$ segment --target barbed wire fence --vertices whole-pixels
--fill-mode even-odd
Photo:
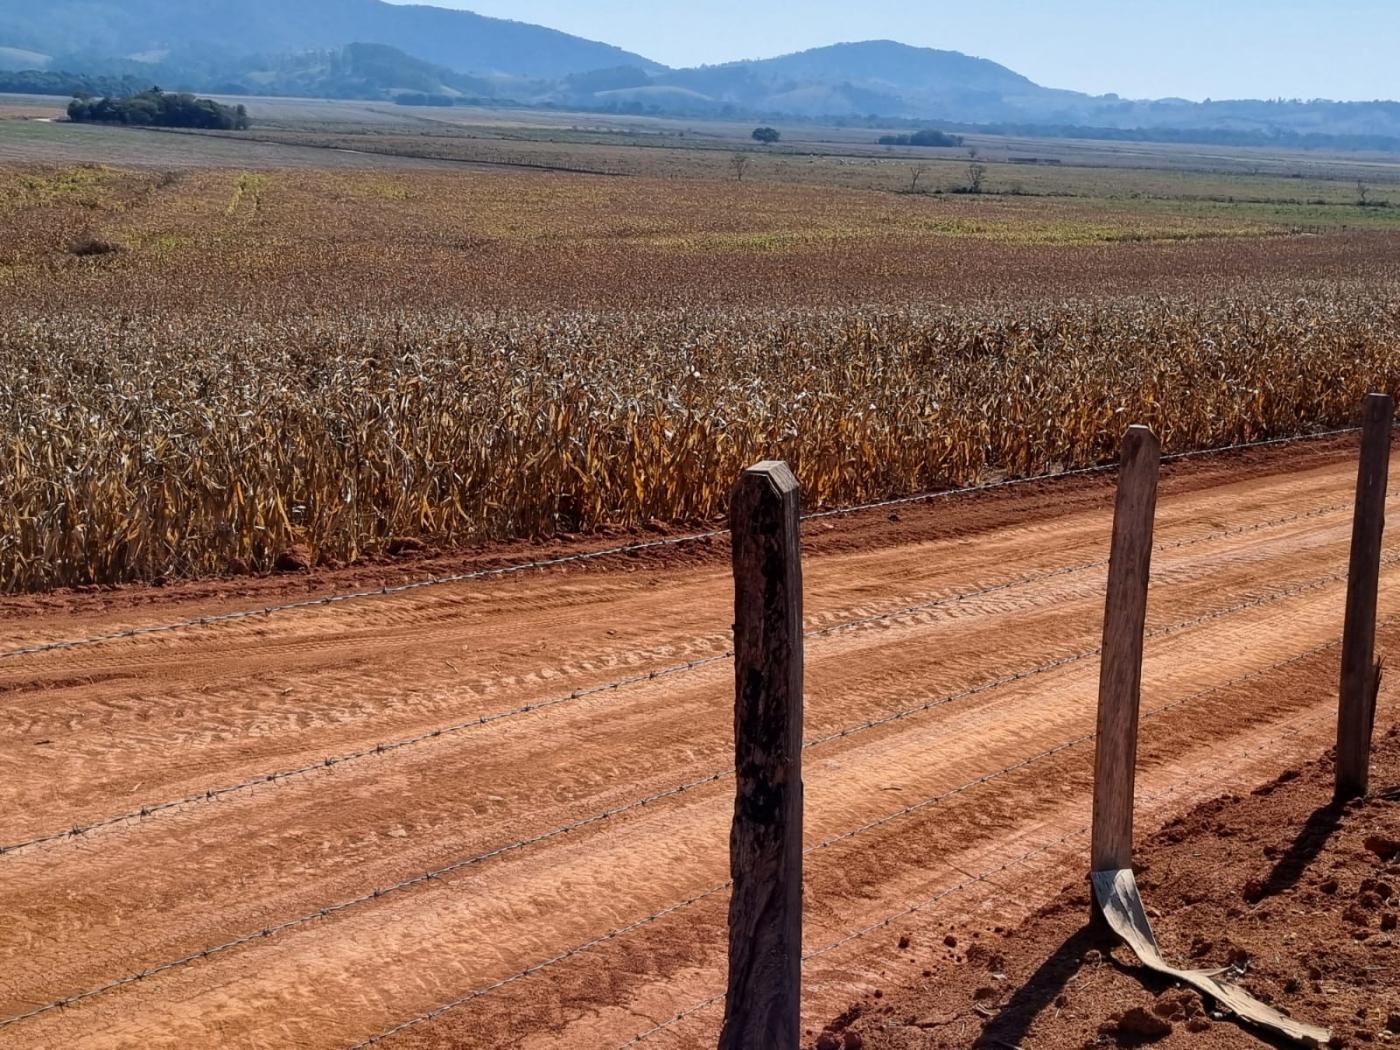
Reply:
[[[1010,860],[973,874],[927,898],[917,901],[803,955],[803,964],[832,953],[849,944],[889,927],[902,920],[927,911],[944,900],[1004,873],[1023,866],[1041,856],[1078,840],[1086,840],[1092,829],[1092,823],[1085,823]],[[636,1046],[725,1001],[727,993],[721,992],[708,997],[636,1034],[613,1049],[621,1050]],[[1331,719],[1334,715],[1329,711],[1294,724],[1282,737],[1260,743],[1238,754],[1252,755],[1278,746],[1280,740],[1291,740]],[[1206,769],[1176,782],[1161,790],[1141,797],[1139,803],[1155,802],[1213,775],[1223,782],[1227,778],[1216,770]],[[1325,649],[1337,648],[1340,643],[1334,642],[1300,655],[1299,659]],[[1293,661],[1285,661],[1282,665],[1265,671],[1276,670]],[[362,1047],[374,1044],[368,1041],[357,1045]],[[1229,688],[1229,683],[1216,688]],[[1090,734],[1084,739],[1091,740],[1094,735]]]
[[[491,860],[593,826],[734,776],[732,767],[555,828],[460,859],[395,882],[126,975],[84,991],[50,1001],[18,1015],[0,1019],[0,1029],[31,1018],[79,1004],[136,983],[324,919],[404,891],[433,883]],[[937,805],[1094,740],[1092,731],[1044,750],[807,847],[804,853],[817,853],[908,816]],[[456,1008],[557,963],[677,913],[727,890],[732,882],[728,880],[571,949],[551,959],[470,994],[448,1008]],[[919,706],[902,709],[893,716],[869,721],[804,742],[804,748],[814,748],[975,695],[979,695],[1067,664],[1060,658],[1023,673],[1000,677]],[[1339,646],[1334,640],[1144,712],[1148,719],[1272,674]],[[1238,612],[1282,600],[1316,588],[1317,580],[1304,585],[1223,608],[1158,629],[1153,636],[1160,637]],[[1075,654],[1074,662],[1098,654],[1097,648]],[[1400,614],[1383,621],[1387,627],[1400,621]],[[438,1007],[432,1017],[447,1011]],[[381,1033],[379,1041],[394,1033]]]
[[[732,767],[634,800],[571,823],[497,847],[133,973],[0,1020],[0,1029],[116,990],[413,888],[440,882],[462,870],[733,777]],[[22,850],[291,779],[374,756],[383,756],[438,738],[733,659],[733,649],[446,726],[417,735],[164,802],[0,848],[0,854]],[[396,594],[727,536],[727,528],[472,572],[145,627],[0,652],[0,659],[80,648],[118,640]],[[404,1021],[353,1046],[366,1048],[726,892],[733,884],[726,880]],[[803,741],[802,749],[818,747],[1101,655],[1101,647],[1082,649],[942,696]],[[804,848],[804,855],[826,850],[1093,741],[1095,734],[1088,732]],[[1105,560],[1075,563],[920,603],[805,630],[803,637],[821,637],[905,618],[954,603],[1107,565]],[[903,919],[928,909],[944,899],[1087,834],[1087,825],[976,875],[802,955],[805,964]],[[1280,588],[1146,632],[1149,639],[1163,638],[1243,611],[1283,601],[1348,578],[1341,571]],[[1106,464],[812,513],[804,521],[1113,470],[1117,464]],[[1338,646],[1334,640],[1143,713],[1148,719],[1276,672]],[[1345,505],[1316,509],[1158,545],[1155,550],[1175,549],[1345,511]],[[1360,428],[1344,428],[1319,434],[1292,436],[1174,454],[1165,461],[1348,434]],[[622,1046],[632,1046],[725,999],[723,994],[707,999],[633,1037]],[[1294,736],[1328,716],[1324,714],[1294,725]],[[1208,769],[1167,788],[1168,792],[1211,773]],[[1250,753],[1279,743],[1269,739],[1257,745]],[[1382,565],[1395,564],[1399,554],[1382,558]]]
[[[382,758],[423,744],[594,697],[621,691],[632,686],[667,679],[733,659],[733,649],[621,678],[444,725],[414,735],[330,756],[295,767],[252,775],[236,782],[163,801],[149,803],[122,813],[75,824],[63,829],[0,845],[0,857],[53,843],[74,839],[108,828],[124,825],[200,804],[218,801],[256,788],[272,786],[335,769],[370,758]],[[1105,567],[1107,559],[1098,559],[1033,573],[878,613],[811,628],[804,633],[809,638],[819,638],[882,623],[1065,576]],[[1346,505],[1331,505],[1159,544],[1157,551],[1177,550],[1341,513]]]

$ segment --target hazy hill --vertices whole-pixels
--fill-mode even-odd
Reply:
[[[890,40],[838,44],[765,60],[746,61],[656,74],[657,83],[686,88],[722,103],[760,111],[818,115],[936,116],[969,121],[996,120],[1024,114],[1028,108],[1046,109],[1088,96],[1042,88],[1023,76],[994,62],[951,51],[911,47]]]
[[[664,68],[631,52],[542,27],[429,6],[399,6],[373,0],[129,0],[13,0],[0,5],[0,47],[49,55],[49,64],[71,66],[73,57],[135,58],[169,62],[185,51],[198,55],[270,55],[339,48],[356,41],[390,45],[420,59],[460,72],[495,73],[554,78],[607,67],[631,65],[653,72]]]
[[[266,63],[266,68],[249,67],[223,88],[258,94],[370,99],[396,97],[403,94],[440,96],[445,99],[487,97],[495,93],[497,85],[486,79],[464,74],[414,58],[391,46],[356,42],[335,50],[301,52]]]
[[[764,59],[675,71],[620,49],[541,27],[428,6],[399,6],[368,0],[0,0],[0,69],[61,69],[71,76],[128,77],[189,90],[382,98],[413,92],[445,99],[480,98],[626,112],[738,117],[769,121],[791,118],[880,119],[1036,134],[1400,149],[1400,104],[1392,102],[1134,100],[1046,88],[997,63],[951,51],[914,47],[887,40],[840,44]]]

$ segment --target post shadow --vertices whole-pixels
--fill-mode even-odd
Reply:
[[[1257,893],[1247,894],[1246,899],[1252,904],[1279,894],[1295,886],[1319,855],[1339,826],[1347,804],[1334,800],[1314,811],[1261,885]]]
[[[1091,923],[1080,928],[1061,944],[1017,990],[995,1017],[987,1021],[973,1045],[973,1050],[1003,1050],[1007,1046],[1020,1046],[1039,1014],[1058,997],[1083,966],[1085,955],[1093,948],[1105,953],[1115,944],[1115,938],[1106,929]]]

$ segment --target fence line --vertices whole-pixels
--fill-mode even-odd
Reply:
[[[57,999],[29,1011],[0,1020],[0,1029],[60,1009],[68,1007],[158,975],[320,920],[402,890],[440,880],[446,876],[516,850],[587,827],[733,775],[730,769],[517,842],[469,857],[375,890],[111,981],[84,992]],[[804,848],[804,856],[821,851],[906,815],[931,806],[1008,775],[1094,738],[1090,733],[898,810],[888,816]],[[475,992],[448,1006],[446,1010],[468,1003],[545,968],[699,903],[730,888],[728,880],[576,947]],[[1278,671],[1339,645],[1338,641],[1323,644],[1145,712],[1144,717],[1152,717]],[[404,1029],[407,1023],[356,1046],[368,1046]],[[1384,627],[1400,622],[1400,613],[1384,619]],[[429,1017],[421,1017],[417,1024],[446,1011],[440,1008]]]
[[[723,652],[577,690],[551,698],[464,720],[408,737],[317,760],[299,767],[257,775],[232,784],[145,806],[135,810],[12,843],[0,845],[0,856],[78,837],[97,831],[175,810],[215,801],[262,786],[270,786],[372,757],[381,757],[434,740],[632,686],[689,672],[733,658],[732,648]],[[1013,579],[884,612],[809,629],[804,636],[813,638],[883,622],[984,596],[1107,565],[1106,558],[1025,575]],[[1347,507],[1341,504],[1207,533],[1159,545],[1156,550],[1175,550],[1341,512]]]
[[[729,535],[728,528],[675,536],[473,571],[283,603],[121,630],[82,638],[54,641],[0,651],[0,660],[55,651],[65,651],[139,637],[178,632],[195,627],[212,626],[284,613],[413,592],[425,589],[552,568],[653,549],[679,546]],[[815,520],[1061,479],[1116,470],[1116,461],[1104,464],[931,492],[816,512],[803,516],[802,520]],[[1162,457],[1163,462],[1305,441],[1323,440],[1359,431],[1356,426],[1181,452]]]
[[[946,898],[1013,868],[1021,866],[1038,856],[1064,845],[1077,838],[1088,837],[1092,824],[1085,824],[1068,833],[998,866],[969,877],[931,897],[915,903],[824,946],[804,954],[803,963],[825,955],[911,915],[926,910]],[[725,1000],[726,994],[720,993],[703,1000],[652,1026],[617,1046],[614,1050],[626,1050]],[[1209,775],[1214,770],[1204,770],[1138,800],[1148,802],[1155,801]],[[1299,736],[1304,731],[1331,719],[1332,713],[1328,711],[1295,724],[1282,739]],[[1248,756],[1271,745],[1267,742],[1240,753]],[[1302,655],[1310,655],[1321,649],[1337,647],[1341,642],[1333,642]],[[1229,684],[1215,688],[1224,690]]]
[[[428,883],[500,855],[570,832],[569,825],[446,865],[322,908],[159,965],[114,980],[90,990],[50,1002],[25,1013],[0,1020],[0,1028],[92,998],[165,972],[330,916],[396,892]],[[958,699],[1030,677],[1035,669],[994,680],[968,690],[844,730],[804,743],[803,750],[918,714]],[[1342,573],[1219,610],[1148,633],[1149,638],[1158,637],[1249,608],[1284,599],[1347,576]],[[720,780],[734,773],[731,769],[641,800],[578,823],[578,828],[606,820],[619,814]],[[1098,648],[1040,665],[1045,671],[1098,653]],[[691,903],[727,889],[728,881],[694,898]],[[1024,765],[1018,764],[998,772],[1001,776]],[[1395,562],[1400,555],[1390,555],[1383,563]],[[813,848],[827,848],[831,842]],[[656,918],[638,923],[644,925]],[[674,908],[661,913],[671,914]]]
[[[726,880],[680,902],[563,952],[540,965],[526,970],[404,1021],[392,1028],[353,1045],[349,1050],[362,1050],[409,1028],[433,1020],[445,1013],[531,975],[548,966],[566,960],[641,927],[649,925],[723,892],[732,885],[732,880]],[[957,795],[1023,768],[1032,762],[1023,761],[1004,768],[877,821],[805,848],[804,856],[813,854],[913,811]],[[1210,694],[1224,691],[1306,659],[1340,644],[1336,641],[1320,645],[1282,661],[1153,709],[1147,716],[1155,716]],[[939,899],[1031,859],[1035,856],[1074,837],[1087,834],[1090,828],[1086,825],[1053,843],[1036,849],[1018,859],[973,877],[940,894]],[[633,1045],[699,1010],[724,1000],[726,995],[718,994],[623,1044],[617,1050]],[[870,927],[835,944],[804,956],[804,962],[889,924],[893,919],[929,906],[930,901]],[[1066,749],[1063,745],[1040,753],[1032,761],[1042,760]],[[1167,791],[1178,789],[1205,774],[1199,774],[1178,782]],[[1316,724],[1325,714],[1308,720],[1295,728],[1295,734],[1305,725]],[[1071,743],[1081,743],[1094,738],[1091,733]],[[1400,619],[1400,615],[1387,619],[1387,625]]]
[[[760,1028],[770,1039],[777,1032],[784,1045],[797,1045],[797,1031],[788,1032],[787,1028],[798,1023],[795,1011],[800,979],[798,975],[801,965],[810,959],[820,957],[891,923],[930,906],[963,886],[986,880],[993,875],[1076,836],[1092,831],[1097,851],[1101,825],[1099,811],[1099,780],[1095,780],[1094,821],[1087,827],[1034,850],[1019,860],[1007,862],[927,900],[913,904],[878,922],[841,937],[822,948],[803,955],[799,945],[790,961],[785,946],[770,943],[766,949],[769,956],[778,956],[766,960],[761,988],[751,985],[745,961],[753,947],[748,939],[752,922],[732,904],[730,918],[729,995],[708,999],[701,1006],[723,1000],[728,1002],[720,1045],[751,1045]],[[741,673],[737,695],[736,718],[743,718],[747,707],[768,705],[771,724],[766,723],[758,731],[755,741],[776,738],[781,720],[791,727],[793,717],[800,718],[801,702],[800,684],[788,705],[784,702],[788,697],[781,676],[788,674],[793,660],[801,661],[801,630],[791,632],[796,655],[780,667],[776,663],[790,652],[781,643],[769,644],[763,640],[768,630],[781,619],[778,610],[786,608],[782,603],[786,591],[776,591],[763,612],[762,626],[752,626],[741,641],[758,648],[759,655],[767,662],[755,662],[748,673],[748,678],[761,678],[757,684],[751,683]],[[1141,590],[1135,611],[1123,615],[1133,652],[1125,645],[1116,645],[1107,618],[1102,652],[1109,653],[1121,648],[1126,655],[1133,680],[1129,683],[1132,712],[1130,735],[1132,745],[1136,745],[1138,714],[1137,679],[1140,675],[1142,646],[1145,638],[1159,636],[1161,632],[1144,633],[1143,626],[1148,578],[1147,565],[1153,547],[1150,530],[1159,458],[1156,437],[1145,428],[1137,428],[1145,439],[1141,444],[1150,453],[1150,464],[1144,485],[1150,483],[1151,494],[1146,498],[1146,511],[1137,506],[1138,515],[1147,514],[1148,527],[1135,533],[1139,536],[1135,549],[1123,547],[1117,523],[1112,566],[1121,570],[1125,549],[1131,556],[1123,579],[1140,576],[1133,584]],[[765,835],[763,841],[770,844],[795,831],[800,834],[801,821],[800,810],[795,817],[796,826],[766,811],[745,823],[743,812],[746,797],[741,787],[734,829],[732,859],[735,877],[730,884],[734,887],[735,901],[742,901],[746,878],[759,879],[769,895],[784,893],[801,897],[800,861],[790,866],[788,876],[776,870],[771,858],[765,855],[758,864],[750,857],[740,855],[741,835]],[[756,526],[751,545],[760,541],[772,546],[786,542],[784,550],[788,565],[796,566],[795,521],[789,519],[784,531],[768,520],[764,526]],[[757,581],[758,565],[744,563],[736,543],[735,562],[736,585]],[[390,1030],[389,1035],[438,1016],[456,1004],[449,1005],[409,1020]],[[787,474],[785,465],[765,463],[749,471],[781,469],[791,488],[791,476]],[[748,610],[740,598],[736,598],[736,619],[742,620]],[[1120,484],[1117,515],[1121,517],[1125,505],[1124,490]],[[745,726],[740,724],[738,749],[741,759],[745,754],[743,732]],[[764,758],[764,771],[782,757],[775,753]],[[766,585],[776,576],[766,563],[762,575]],[[1133,790],[1130,781],[1124,789],[1127,793],[1126,801],[1131,811]],[[788,961],[792,964],[791,979],[782,972],[780,964]],[[1089,737],[1102,740],[1102,697],[1099,733]],[[1295,588],[1290,594],[1312,589],[1315,584]],[[800,769],[800,746],[792,768]],[[1129,770],[1133,769],[1134,759],[1131,753],[1126,759]],[[1260,601],[1242,603],[1236,608],[1248,608]],[[1124,450],[1130,449],[1133,435],[1131,430]],[[364,1045],[379,1042],[383,1036],[375,1036]],[[1300,733],[1305,723],[1295,724],[1294,731]],[[664,1023],[649,1030],[647,1034],[665,1027]],[[1111,600],[1107,617],[1115,613]],[[684,1011],[676,1016],[677,1021],[688,1013]],[[1125,474],[1129,459],[1125,450]],[[1196,622],[1202,622],[1215,616],[1205,616]],[[1197,776],[1211,773],[1209,767]],[[789,1007],[794,1016],[786,1016]],[[792,568],[793,573],[800,572],[800,568]],[[719,889],[705,892],[707,896]],[[736,594],[745,593],[736,588]]]

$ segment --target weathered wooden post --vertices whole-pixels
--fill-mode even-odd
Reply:
[[[765,460],[746,470],[733,491],[730,510],[735,590],[735,703],[736,799],[730,846],[733,889],[729,915],[729,971],[725,1018],[719,1042],[720,1050],[797,1050],[800,1044],[800,990],[802,939],[802,819],[803,666],[802,589],[799,543],[800,489],[786,463]]]
[[[1349,568],[1341,662],[1336,760],[1336,797],[1339,801],[1364,796],[1369,787],[1369,762],[1379,676],[1374,657],[1380,562],[1394,404],[1389,395],[1368,394],[1363,406],[1362,437]]]
[[[1148,427],[1132,425],[1125,434],[1121,452],[1105,606],[1098,705],[1091,856],[1091,872],[1109,872],[1132,868],[1134,794],[1144,632],[1160,459],[1159,441]]]

